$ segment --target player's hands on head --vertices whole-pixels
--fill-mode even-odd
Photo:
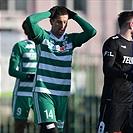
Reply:
[[[55,14],[56,10],[58,6],[54,6],[48,11],[51,13],[50,18],[52,18]]]
[[[63,6],[62,7],[66,9],[68,13],[69,19],[74,19],[74,16],[77,14],[73,11],[72,11],[69,9]],[[59,6],[54,6],[48,11],[51,13],[50,18],[51,18],[55,15],[56,11],[56,10],[58,7]]]
[[[67,8],[66,8],[68,13],[69,19],[74,19],[74,16],[77,14],[75,12],[70,10]]]
[[[34,79],[35,74],[27,74],[26,76],[26,80],[27,79],[31,81],[35,80]]]

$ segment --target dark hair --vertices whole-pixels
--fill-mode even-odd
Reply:
[[[25,29],[26,20],[24,20],[22,24],[22,27],[24,31]]]
[[[31,36],[30,35],[30,31],[29,33],[28,28],[26,24],[26,20],[24,20],[22,24],[22,27],[24,31],[25,35],[27,35],[28,39],[32,40]]]
[[[130,22],[133,17],[133,11],[125,11],[120,13],[118,19],[118,23],[121,30],[121,27],[125,24]]]
[[[55,13],[51,18],[52,19],[54,19],[61,15],[68,15],[68,12],[66,8],[62,6],[57,6]]]

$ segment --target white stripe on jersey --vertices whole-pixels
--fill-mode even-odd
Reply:
[[[51,59],[65,61],[71,61],[72,55],[58,56],[57,56],[54,54],[47,52],[41,51],[41,56],[44,57]]]
[[[23,87],[33,87],[33,82],[20,82],[20,85],[18,86]]]
[[[28,68],[36,68],[37,63],[35,62],[36,63],[30,62],[28,63],[23,63],[23,67]]]
[[[37,56],[38,55],[34,52],[28,52],[30,53],[25,53],[23,54],[23,58],[30,58],[30,60],[34,60],[33,59],[35,60]]]
[[[71,80],[69,79],[63,79],[53,78],[45,76],[37,75],[37,81],[43,81],[49,83],[63,85],[70,85],[71,84]]]
[[[28,96],[32,97],[33,96],[32,92],[23,92],[25,91],[21,92],[23,91],[18,91],[17,94],[17,96]]]
[[[59,96],[70,96],[70,91],[65,91],[53,90],[41,87],[36,87],[35,90],[35,92],[40,92],[44,93],[51,94]]]
[[[51,47],[57,46],[52,43],[48,41],[50,40],[44,39],[42,43],[43,44],[47,46],[51,49],[53,48]],[[66,45],[64,40],[63,44],[64,42],[64,46],[66,46],[66,49],[72,49],[73,46],[72,43],[67,43]],[[62,47],[63,47],[63,46],[62,45]]]
[[[71,68],[69,67],[62,67],[50,65],[39,63],[39,67],[38,65],[39,69],[52,71],[56,72],[65,73],[71,73]]]

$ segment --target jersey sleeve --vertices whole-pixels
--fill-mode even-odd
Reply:
[[[75,15],[74,20],[80,25],[83,30],[84,31],[80,33],[76,33],[72,34],[73,36],[73,41],[74,47],[80,46],[84,43],[88,41],[90,39],[96,35],[96,29],[86,21],[84,19],[77,15]]]
[[[19,65],[22,55],[22,52],[19,44],[17,44],[19,43],[15,44],[12,50],[12,51],[9,63],[9,67],[8,71],[9,75],[17,78],[24,79],[26,78],[26,73],[24,73],[16,69],[20,66]]]
[[[45,36],[47,33],[46,31],[45,33],[45,30],[41,28],[38,24],[38,22],[39,22],[44,19],[49,18],[51,14],[50,12],[40,12],[42,13],[37,13],[29,16],[29,17],[26,18],[26,23],[31,36],[32,37],[34,42],[36,43],[34,44],[37,44],[42,41],[42,40]]]
[[[117,43],[115,43],[115,41],[110,38],[109,40],[108,38],[107,42],[106,40],[103,46],[102,52],[103,56],[103,72],[105,76],[109,76],[114,77],[123,78],[124,76],[124,71],[119,70],[116,66],[115,68],[115,62],[116,64],[115,59],[116,61],[117,52],[119,48]]]

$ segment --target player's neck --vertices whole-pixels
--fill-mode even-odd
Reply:
[[[121,31],[120,30],[120,35],[124,38],[129,41],[132,41],[132,36],[130,32],[128,31],[125,32]]]

